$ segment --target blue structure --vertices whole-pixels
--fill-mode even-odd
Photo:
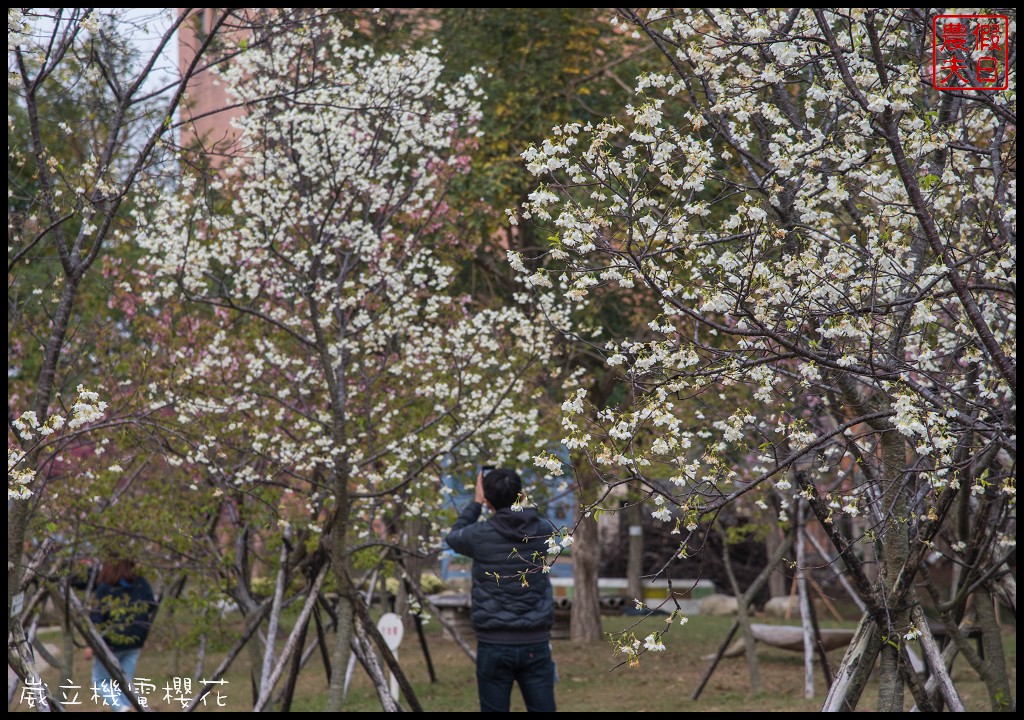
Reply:
[[[558,486],[566,478],[543,479],[531,470],[518,471],[522,478],[525,494],[550,523],[552,534],[567,531],[573,527],[575,516],[575,500],[572,486],[560,492]],[[451,490],[448,500],[457,514],[475,499],[475,473],[472,478],[458,477],[446,473],[441,479],[443,485]],[[445,582],[454,579],[469,579],[469,565],[467,560],[446,547],[441,556],[440,577]],[[568,551],[564,550],[551,569],[551,577],[572,577],[572,568],[568,558]]]

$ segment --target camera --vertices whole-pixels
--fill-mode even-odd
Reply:
[[[496,469],[496,466],[492,465],[484,465],[480,467],[481,476],[485,476],[492,471]]]

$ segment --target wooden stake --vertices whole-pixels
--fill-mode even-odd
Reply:
[[[797,572],[796,578],[798,587],[801,624],[803,631],[804,659],[804,692],[806,700],[814,697],[814,670],[813,666],[815,649],[814,632],[811,620],[810,599],[806,577],[806,563],[804,518],[805,514],[802,502],[797,509],[798,534],[796,540]]]
[[[710,678],[732,640],[739,627],[739,623],[734,621],[724,640],[706,671],[699,684],[691,696],[691,700],[697,700]]]
[[[814,580],[813,576],[808,575],[807,579],[817,595],[822,601],[833,617],[838,622],[843,622],[843,618],[834,605],[828,598],[819,584]]]
[[[797,594],[797,579],[795,576],[791,583],[791,588],[784,616],[784,619],[789,620],[791,617],[792,610],[794,606],[794,599]]]

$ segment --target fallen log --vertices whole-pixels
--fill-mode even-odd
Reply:
[[[797,626],[775,625],[756,623],[752,623],[750,627],[756,642],[760,642],[773,647],[799,652],[804,652],[804,635],[802,627]],[[821,643],[826,651],[848,646],[855,633],[855,629],[821,629]],[[723,653],[722,657],[736,657],[743,654],[744,648],[742,639],[737,639]],[[708,655],[703,659],[710,659],[714,655]]]

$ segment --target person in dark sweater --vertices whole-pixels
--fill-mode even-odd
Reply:
[[[89,615],[108,647],[117,658],[127,679],[132,683],[138,660],[149,633],[156,607],[153,591],[148,582],[136,572],[134,561],[128,560],[112,560],[104,562],[98,574],[95,592],[95,604]],[[97,657],[93,665],[93,682],[99,693],[115,712],[128,712],[133,708],[123,694],[123,688],[114,688],[109,671]],[[87,648],[86,659],[92,658],[91,649]]]
[[[528,712],[555,712],[554,682],[555,671],[550,642],[554,614],[552,590],[548,575],[543,570],[547,552],[546,538],[551,534],[550,524],[533,508],[524,509],[519,506],[522,488],[521,477],[511,469],[500,468],[478,475],[475,500],[463,510],[445,540],[455,552],[472,558],[471,620],[477,637],[477,683],[482,712],[508,712],[513,682],[518,684]],[[478,522],[485,504],[494,514],[484,522]]]

